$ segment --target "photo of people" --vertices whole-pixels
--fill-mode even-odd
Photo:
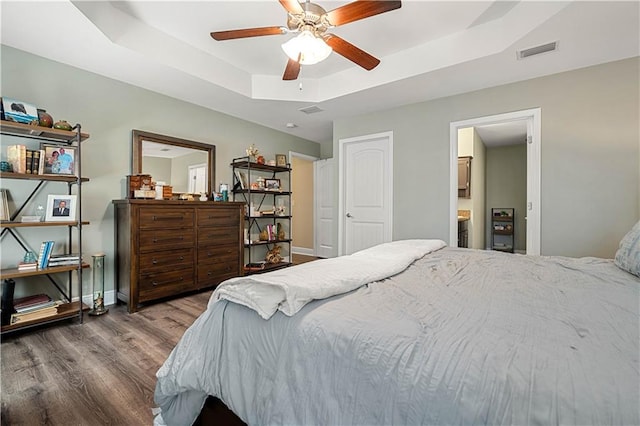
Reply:
[[[50,174],[71,175],[75,174],[74,168],[75,158],[75,148],[58,146],[45,145],[44,148],[45,152],[44,169],[44,174]]]
[[[68,201],[63,199],[58,199],[54,200],[54,207],[52,213],[53,216],[69,216],[70,211],[68,207]]]
[[[72,222],[76,220],[76,210],[77,195],[73,194],[65,195],[58,195],[48,194],[45,222],[46,221],[67,221]]]

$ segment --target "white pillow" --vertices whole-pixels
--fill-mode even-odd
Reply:
[[[615,256],[614,263],[620,268],[639,277],[640,277],[640,221],[638,221],[630,231],[625,235],[621,241]]]

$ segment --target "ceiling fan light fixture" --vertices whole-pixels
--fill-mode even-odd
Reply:
[[[282,44],[282,48],[289,58],[296,61],[300,58],[299,63],[303,65],[311,65],[320,62],[328,57],[333,50],[322,38],[318,37],[308,30],[304,30],[297,36]]]

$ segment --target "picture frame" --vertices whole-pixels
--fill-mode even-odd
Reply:
[[[40,160],[44,162],[43,174],[48,175],[75,175],[75,165],[77,152],[77,148],[73,146],[40,143],[40,149],[44,151],[44,159]]]
[[[29,103],[11,98],[3,97],[2,98],[3,119],[9,121],[26,124],[38,124],[38,115],[36,106]]]
[[[275,155],[276,165],[278,167],[287,167],[287,156],[284,154],[277,154]]]
[[[50,194],[48,196],[45,217],[45,222],[68,221],[72,222],[76,221],[77,201],[77,195],[64,194],[60,195]]]
[[[248,184],[248,180],[247,175],[245,172],[236,169],[234,172],[237,180],[240,185],[240,189],[247,189],[249,185]]]
[[[273,178],[275,179],[265,179],[265,189],[269,191],[280,191],[281,189],[281,183],[280,179]]]
[[[3,221],[8,221],[11,219],[9,211],[8,200],[8,191],[5,189],[0,189],[0,220]]]

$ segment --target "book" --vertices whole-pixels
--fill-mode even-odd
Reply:
[[[55,261],[50,259],[48,263],[47,267],[64,266],[71,265],[76,265],[79,263],[79,259],[73,260],[59,260]]]
[[[54,241],[46,241],[42,243],[44,245],[44,249],[42,245],[40,251],[38,258],[38,266],[41,270],[48,266],[48,262],[54,245]]]
[[[45,150],[41,149],[39,151],[39,158],[40,160],[38,166],[38,174],[42,175],[43,174],[44,174],[45,154]]]
[[[32,162],[31,173],[34,174],[39,174],[39,169],[41,158],[41,154],[40,150],[33,150],[32,155]]]
[[[50,258],[50,262],[56,261],[67,260],[73,260],[78,261],[81,257],[77,254],[59,254],[55,255],[51,255]]]
[[[51,300],[51,301],[40,303],[42,304],[35,305],[28,307],[20,308],[16,308],[16,313],[20,313],[21,314],[33,312],[54,306],[57,305],[55,301]]]
[[[25,159],[25,173],[30,174],[32,174],[33,166],[33,150],[26,149],[25,152],[26,155]]]
[[[51,297],[46,294],[37,294],[23,297],[19,298],[13,300],[13,305],[14,309],[29,307],[47,302],[54,301]]]
[[[8,145],[7,148],[7,160],[12,166],[13,172],[18,173],[26,173],[26,145]]]
[[[54,302],[54,305],[48,307],[33,311],[24,313],[16,313],[11,315],[11,324],[30,321],[44,318],[56,315],[57,313],[57,308],[60,302]]]
[[[247,263],[244,267],[245,270],[251,271],[264,270],[266,264],[263,262],[259,262],[253,263]]]
[[[18,270],[33,270],[37,269],[37,262],[22,262],[22,261],[18,263]]]

